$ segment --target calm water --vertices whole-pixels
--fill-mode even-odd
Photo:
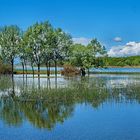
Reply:
[[[135,140],[139,140],[140,136],[140,75],[92,75],[89,77],[76,77],[74,78],[62,77],[46,79],[47,78],[34,79],[30,78],[26,79],[22,79],[22,76],[18,75],[19,76],[14,76],[14,81],[9,77],[4,76],[0,77],[0,139],[9,140],[70,140]]]
[[[135,73],[140,73],[140,68],[105,68],[107,69],[101,68],[97,69],[93,68],[89,71],[94,72],[92,71],[97,72],[122,72]]]
[[[15,69],[18,70],[22,70],[22,66],[16,66]],[[44,71],[48,69],[46,67],[42,67],[41,66],[40,70]],[[32,67],[28,66],[27,65],[27,70],[32,70]],[[63,70],[63,68],[61,67],[57,67],[58,71]],[[51,71],[55,71],[55,67],[51,67],[50,69]],[[34,70],[38,70],[38,68],[36,67],[34,67]]]
[[[127,72],[131,73],[129,72],[134,73],[135,72],[136,73],[140,73],[140,68],[101,68],[95,69],[97,68],[91,68],[90,71],[93,72]],[[22,70],[22,67],[20,66],[14,67],[18,70]],[[60,71],[64,69],[61,67],[56,68],[59,70],[57,71]],[[46,70],[46,67],[41,67],[41,70]],[[51,67],[50,70],[53,71],[56,69],[53,67]],[[32,68],[28,66],[27,68],[28,70],[32,70]],[[33,69],[37,70],[39,68],[36,67]]]

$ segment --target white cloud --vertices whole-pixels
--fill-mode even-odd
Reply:
[[[140,55],[140,42],[130,42],[125,45],[123,46],[118,46],[112,47],[108,53],[109,56],[114,57],[120,57],[129,56],[133,56]]]
[[[91,39],[82,37],[78,38],[73,38],[74,43],[77,44],[88,45],[90,43]]]
[[[122,38],[120,37],[115,37],[113,40],[116,42],[122,42]]]

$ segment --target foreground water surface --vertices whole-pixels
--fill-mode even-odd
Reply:
[[[140,75],[92,75],[85,77],[66,77],[58,76],[58,78],[52,78],[48,79],[46,78],[34,79],[28,75],[28,79],[24,78],[24,79],[19,75],[15,75],[13,80],[8,76],[1,76],[0,79],[0,139],[9,140],[47,140],[94,140],[139,140],[140,136]]]

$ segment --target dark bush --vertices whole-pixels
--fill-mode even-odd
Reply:
[[[2,64],[2,62],[0,62],[0,74],[11,74],[12,73],[12,69],[10,65],[6,64]]]
[[[79,69],[74,67],[70,65],[64,65],[64,70],[61,71],[61,74],[67,76],[79,75],[80,74],[80,70]]]

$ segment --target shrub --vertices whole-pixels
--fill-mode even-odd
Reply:
[[[80,70],[78,68],[71,66],[73,65],[68,64],[66,65],[64,65],[64,70],[61,71],[61,74],[67,76],[79,75],[80,74]]]
[[[11,66],[7,64],[2,64],[0,61],[0,74],[11,74],[12,73],[12,69]]]

